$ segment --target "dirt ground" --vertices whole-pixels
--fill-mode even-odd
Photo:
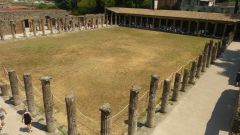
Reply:
[[[111,28],[88,31],[83,31],[45,37],[34,38],[25,40],[9,41],[0,42],[0,66],[4,65],[8,69],[15,69],[21,80],[23,72],[31,72],[36,91],[42,92],[39,78],[46,75],[52,77],[51,88],[54,95],[57,99],[54,105],[58,108],[58,112],[65,112],[65,106],[57,101],[64,103],[64,97],[67,95],[74,95],[77,102],[77,108],[85,115],[95,120],[99,120],[100,116],[99,108],[103,103],[107,102],[111,104],[113,115],[120,111],[129,101],[129,90],[133,84],[141,85],[142,89],[140,95],[149,88],[150,75],[154,73],[158,74],[162,79],[178,69],[182,65],[200,53],[206,42],[210,39],[205,38],[188,36],[144,30],[124,28]],[[66,119],[63,113],[58,113],[58,120],[65,123]],[[35,96],[39,103],[43,100],[40,96]]]

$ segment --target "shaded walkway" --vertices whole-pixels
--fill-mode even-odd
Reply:
[[[233,105],[236,98],[238,88],[233,85],[235,73],[239,71],[240,67],[240,43],[233,42],[228,48],[222,55],[220,59],[206,71],[198,81],[195,86],[188,90],[180,100],[173,110],[169,112],[168,116],[157,124],[156,128],[152,131],[152,135],[219,135],[227,135],[230,128],[231,119],[233,114]]]

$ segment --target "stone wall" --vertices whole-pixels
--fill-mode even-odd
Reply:
[[[21,21],[24,20],[30,20],[45,19],[46,17],[53,18],[57,18],[64,17],[69,14],[64,10],[26,10],[22,11],[0,11],[0,33],[6,34],[10,34],[11,32],[10,22],[13,21],[16,26],[16,33],[20,33],[18,32],[23,30],[21,30]]]
[[[83,26],[84,29],[89,29],[101,27],[105,24],[105,14],[88,14],[81,16],[74,16],[69,14],[64,10],[27,10],[13,11],[9,10],[3,11],[5,10],[0,10],[0,39],[3,40],[5,35],[12,35],[13,39],[16,38],[15,34],[23,34],[25,38],[26,36],[27,38],[29,32],[36,36],[38,32],[39,31],[43,33],[43,35],[47,34],[45,32],[45,30],[51,30],[51,34],[55,33],[52,31],[58,31],[58,33],[68,31],[74,31],[76,27],[80,30]]]

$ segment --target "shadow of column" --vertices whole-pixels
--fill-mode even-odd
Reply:
[[[223,91],[220,97],[217,102],[213,111],[210,119],[207,124],[205,132],[205,135],[218,135],[220,131],[229,131],[231,127],[231,123],[233,115],[234,109],[235,100],[236,100],[238,92],[237,90],[232,90],[231,89]]]

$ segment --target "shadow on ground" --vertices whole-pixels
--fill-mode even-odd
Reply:
[[[224,71],[219,73],[220,74],[228,77],[229,79],[228,83],[230,84],[228,85],[235,85],[235,82],[236,74],[239,70],[240,72],[240,62],[239,64],[240,58],[240,50],[232,51],[234,50],[225,50],[225,52],[221,55],[220,60],[223,62],[215,62],[215,64],[213,64],[224,69]],[[231,55],[236,57],[232,58],[234,57],[231,57]],[[229,58],[226,58],[227,57]]]
[[[24,132],[28,132],[28,128],[26,127],[22,127],[21,126],[20,131],[26,133]]]
[[[210,119],[207,124],[206,130],[205,131],[205,135],[219,135],[220,131],[226,131],[228,132],[230,128],[232,117],[233,116],[235,100],[236,100],[238,92],[237,90],[233,90],[229,89],[231,90],[225,90],[221,95],[217,102],[215,107],[212,113],[212,115]]]
[[[13,105],[14,103],[12,96],[11,98],[10,98],[6,100],[5,101],[6,104]]]
[[[40,130],[45,131],[46,131],[46,126],[45,125],[38,122],[32,122],[32,126]]]

